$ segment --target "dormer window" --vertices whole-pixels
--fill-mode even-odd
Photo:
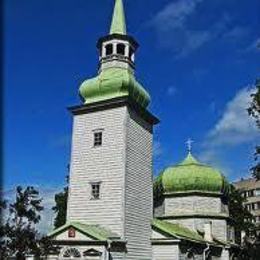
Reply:
[[[121,43],[119,44],[117,44],[117,54],[121,55],[125,55],[125,45]]]
[[[113,45],[112,44],[108,44],[105,46],[106,52],[106,56],[114,54],[113,53]]]

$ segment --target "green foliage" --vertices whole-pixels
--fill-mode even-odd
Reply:
[[[257,127],[260,129],[260,80],[259,78],[256,82],[256,91],[253,95],[252,93],[252,99],[249,109],[248,107],[248,111],[249,115],[255,119]],[[256,160],[255,166],[251,168],[252,174],[253,176],[259,180],[260,178],[260,164],[259,160],[260,152],[260,147],[258,144],[255,149],[255,162]]]
[[[164,189],[163,190],[162,178],[162,174],[161,172],[155,180],[154,179],[153,186],[153,203],[154,207],[156,207],[160,205],[163,199]]]
[[[5,230],[5,226],[4,219],[5,218],[1,217],[0,224],[0,236],[1,240],[0,241],[0,259],[4,259],[4,256],[5,258],[7,252],[6,251],[5,242],[4,237],[6,228]],[[0,199],[0,212],[2,217],[4,215],[4,211],[7,207],[7,202],[4,200]]]
[[[63,190],[62,192],[56,194],[55,197],[55,201],[56,205],[52,208],[56,214],[55,221],[54,219],[54,224],[55,230],[66,223],[67,202],[68,200],[68,186],[66,186]],[[67,177],[67,184],[68,182],[68,175]],[[68,168],[69,170],[69,167]]]
[[[235,242],[241,246],[239,254],[237,259],[242,260],[257,260],[260,253],[260,241],[257,235],[257,229],[256,225],[252,223],[253,217],[252,215],[243,205],[246,199],[241,196],[241,192],[235,189],[235,187],[231,184],[229,203],[230,216],[233,221],[233,225],[235,229]],[[241,233],[245,231],[245,236],[241,242]]]
[[[253,218],[252,214],[249,212],[243,204],[245,202],[245,198],[241,197],[241,192],[236,189],[233,185],[230,185],[229,204],[229,208],[230,218],[232,219],[233,223],[232,223],[235,230],[235,237],[236,243],[241,244],[241,232],[243,231],[247,233],[245,234],[249,234],[255,229],[255,225],[252,222]]]
[[[65,187],[63,191],[55,195],[55,201],[56,205],[52,208],[56,214],[55,220],[54,221],[54,225],[55,229],[58,228],[66,223],[66,215],[67,207],[68,191],[68,187]]]
[[[16,197],[13,203],[8,204],[5,200],[0,202],[1,213],[5,210],[7,211],[6,218],[1,220],[1,227],[0,231],[1,235],[0,259],[7,259],[11,257],[15,257],[20,260],[25,259],[26,254],[42,255],[45,254],[50,247],[50,240],[47,244],[47,238],[40,238],[40,235],[36,228],[36,224],[40,221],[41,218],[40,213],[42,212],[43,208],[41,204],[42,200],[39,196],[39,192],[35,188],[30,186],[24,189],[20,185],[16,189]]]
[[[257,234],[253,232],[249,235],[245,236],[242,242],[242,249],[238,259],[241,260],[259,260],[260,250],[260,240],[259,236],[255,235]]]

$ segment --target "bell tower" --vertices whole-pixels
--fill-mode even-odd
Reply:
[[[85,80],[80,86],[79,93],[83,103],[70,109],[73,115],[73,125],[71,162],[67,221],[81,223],[85,225],[97,225],[113,232],[119,239],[125,243],[125,247],[120,259],[139,259],[148,260],[152,259],[151,238],[152,204],[152,160],[153,126],[160,121],[148,111],[147,107],[150,102],[150,96],[143,86],[136,79],[134,73],[135,69],[134,62],[138,44],[133,37],[127,35],[124,10],[122,0],[115,0],[115,4],[110,31],[108,35],[100,38],[97,44],[99,51],[99,65],[96,77]]]
[[[100,38],[97,44],[97,48],[99,49],[100,56],[99,58],[100,62],[99,67],[101,71],[108,68],[114,67],[127,69],[133,72],[134,68],[135,53],[138,47],[138,44],[133,37],[127,35],[126,25],[125,20],[124,10],[122,0],[116,1],[110,31],[109,35]]]

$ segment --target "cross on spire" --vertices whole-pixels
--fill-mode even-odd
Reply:
[[[188,140],[186,142],[189,154],[190,153],[191,153],[192,148],[192,144],[194,141],[190,138],[188,138]]]

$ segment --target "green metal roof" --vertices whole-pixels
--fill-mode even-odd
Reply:
[[[84,234],[92,237],[96,240],[104,241],[108,239],[115,238],[119,238],[119,236],[115,233],[114,233],[109,230],[99,226],[100,225],[89,225],[79,222],[69,222],[55,230],[48,234],[49,237],[52,237],[57,235],[70,228],[71,227],[75,228],[75,229]]]
[[[108,69],[102,70],[98,76],[88,80],[84,81],[80,87],[79,92],[85,103],[86,104],[92,103],[119,97],[129,96],[139,104],[143,107],[147,107],[150,102],[150,97],[148,93],[142,86],[135,78],[133,73],[126,69],[118,68],[110,68]]]
[[[155,185],[161,185],[164,193],[169,193],[190,191],[211,192],[209,193],[223,194],[227,195],[229,191],[229,184],[225,177],[218,170],[206,165],[199,163],[190,152],[183,162],[172,167],[166,168],[160,175],[155,182]]]
[[[205,240],[203,236],[199,234],[199,233],[192,230],[179,224],[175,224],[157,219],[153,219],[152,226],[153,229],[158,232],[170,237],[186,240],[199,243],[207,243],[214,246],[225,246],[231,244],[227,242],[217,239],[213,236],[213,241],[209,241]]]
[[[110,34],[119,34],[126,35],[126,29],[125,16],[123,4],[122,0],[115,0],[115,5],[113,15],[112,22],[110,30]]]
[[[174,224],[169,222],[156,219],[154,219],[152,225],[153,228],[158,230],[161,232],[173,237],[180,238],[181,238],[194,241],[201,242],[205,243],[206,242],[203,237],[196,232],[193,231],[179,224]]]

